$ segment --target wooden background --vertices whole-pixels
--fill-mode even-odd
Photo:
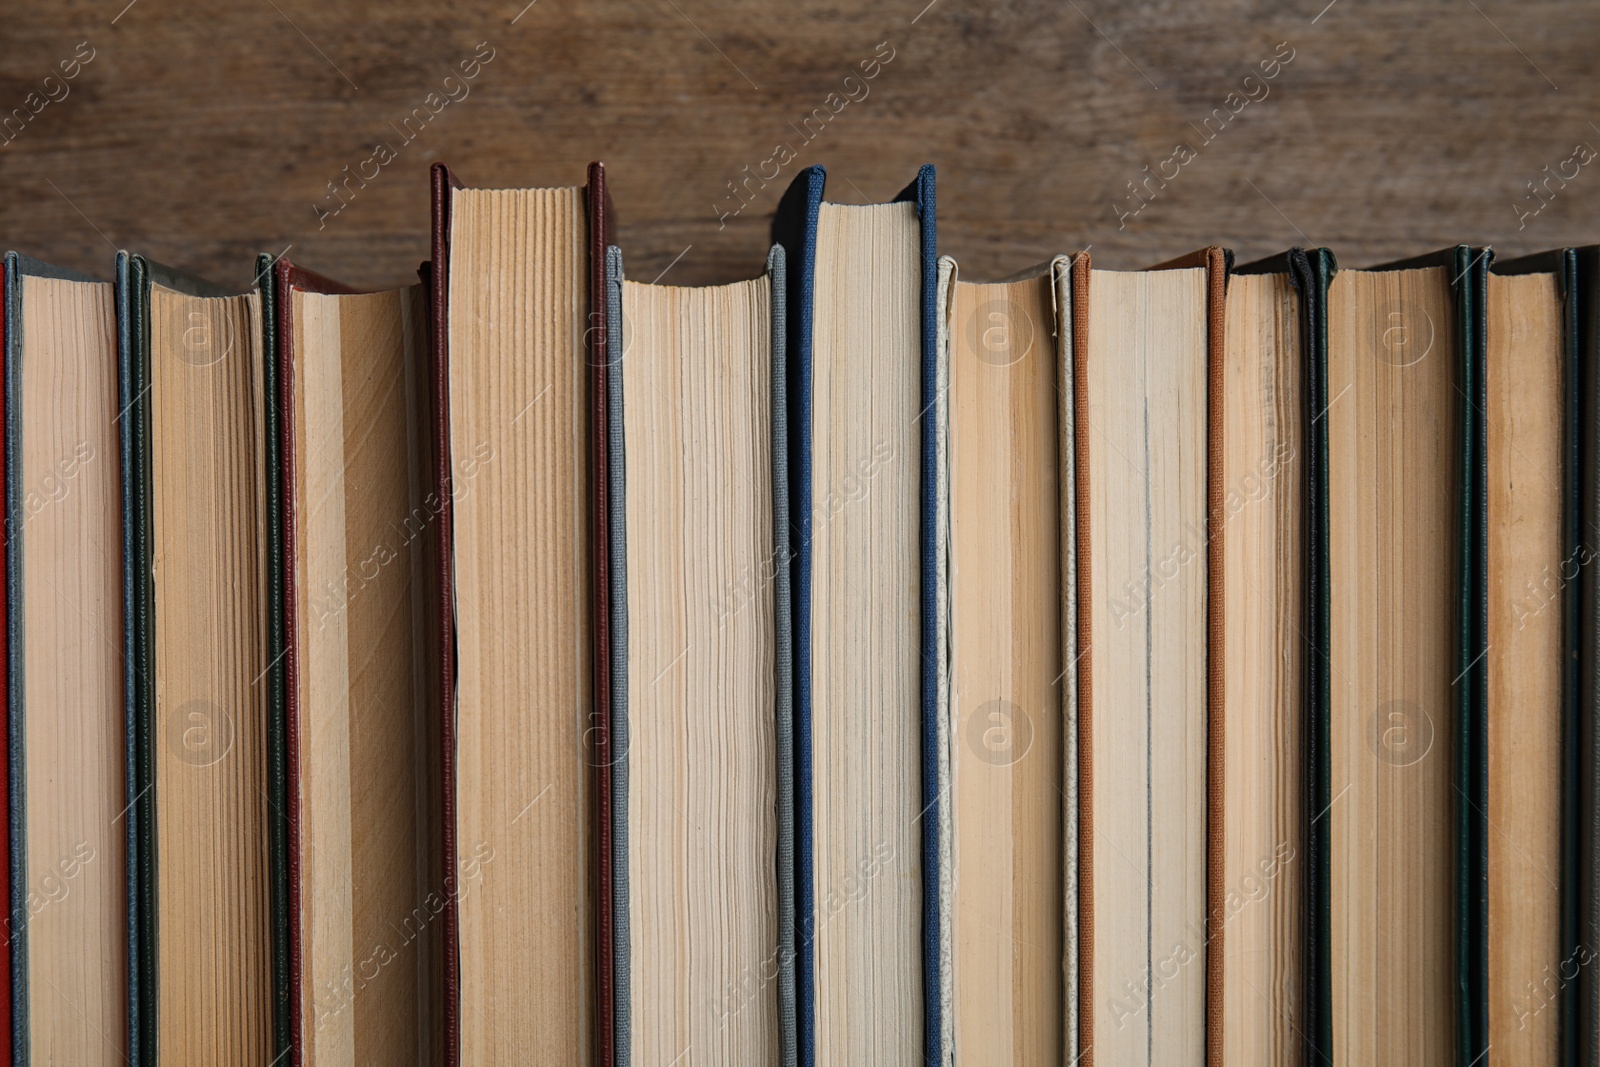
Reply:
[[[1580,144],[1600,149],[1600,4],[1495,0],[1167,0],[892,0],[849,8],[835,0],[573,0],[353,3],[300,0],[73,0],[7,4],[0,18],[0,118],[23,108],[0,148],[0,243],[108,278],[114,248],[131,248],[235,286],[249,283],[253,253],[287,251],[293,260],[361,287],[406,283],[427,253],[427,165],[443,159],[470,185],[578,185],[591,157],[607,161],[631,277],[689,284],[732,280],[761,270],[771,211],[782,188],[804,164],[830,165],[829,198],[856,202],[890,197],[928,160],[939,166],[940,245],[974,278],[1005,276],[1060,252],[1091,246],[1098,265],[1134,268],[1216,241],[1251,259],[1295,243],[1332,245],[1345,265],[1364,265],[1461,241],[1493,243],[1502,255],[1600,240],[1600,159],[1534,201],[1527,185],[1566,167]],[[1118,219],[1146,165],[1156,171],[1182,141],[1198,151],[1137,215]],[[363,169],[380,141],[395,153],[335,216],[327,184]],[[1195,128],[1234,92],[1262,90],[1206,144]],[[465,86],[444,80],[475,52],[493,56]],[[844,83],[862,59],[893,53],[869,83]],[[75,53],[94,56],[66,83],[44,80]],[[1243,82],[1263,60],[1293,53],[1271,81]],[[752,202],[735,216],[728,184],[750,178]],[[408,143],[395,128],[418,107],[430,119]],[[797,154],[763,187],[780,143]],[[801,126],[820,107],[828,120],[809,141]],[[431,116],[428,95],[467,89]],[[833,114],[847,87],[858,97]]]

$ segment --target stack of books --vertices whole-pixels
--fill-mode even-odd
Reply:
[[[5,700],[6,1035],[16,1064],[1060,1065],[1597,1063],[1600,1042],[1600,251],[1567,249],[1507,263],[1470,246],[1361,271],[1310,248],[1245,265],[1212,247],[1145,271],[1102,271],[1080,252],[996,283],[970,281],[937,249],[933,168],[885,205],[828,202],[821,167],[801,172],[778,208],[764,273],[729,285],[686,288],[630,280],[598,163],[580,187],[486,191],[434,169],[433,253],[416,286],[365,293],[265,256],[251,291],[233,294],[126,253],[109,284],[9,254],[4,279]]]

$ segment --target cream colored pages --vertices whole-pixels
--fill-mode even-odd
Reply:
[[[585,333],[588,293],[583,190],[454,190],[449,286],[449,388],[457,664],[456,875],[459,896],[461,1060],[462,1064],[589,1063],[593,1053],[593,1004],[592,769],[585,757],[591,708],[591,544]]]
[[[1304,409],[1298,295],[1287,273],[1234,275],[1227,288],[1223,404],[1223,515],[1228,636],[1225,649],[1224,894],[1224,981],[1221,1021],[1227,1063],[1298,1067],[1305,1059],[1304,965],[1305,925],[1304,764],[1304,536],[1302,530]]]
[[[812,539],[812,681],[816,1058],[819,1067],[924,1063],[922,940],[920,634],[920,227],[913,204],[901,203],[869,206],[821,205],[818,222],[813,347],[812,512],[809,519]]]
[[[157,1055],[162,1065],[266,1065],[272,1057],[267,832],[266,687],[261,683],[267,668],[265,459],[259,295],[203,298],[151,286],[151,476],[156,700],[151,724],[156,817]]]
[[[1455,997],[1452,929],[1455,789],[1452,784],[1456,608],[1459,542],[1457,341],[1448,270],[1442,267],[1383,272],[1341,271],[1330,285],[1328,304],[1330,659],[1330,829],[1331,990],[1334,1063],[1340,1067],[1390,1063],[1430,1067],[1455,1063]]]
[[[1486,379],[1488,558],[1488,628],[1486,732],[1488,769],[1488,1037],[1493,1065],[1555,1064],[1558,1056],[1559,1014],[1550,985],[1571,977],[1573,961],[1563,961],[1560,939],[1562,583],[1575,573],[1579,560],[1562,560],[1563,458],[1563,302],[1554,274],[1502,275],[1488,274]]]
[[[380,293],[336,296],[291,290],[294,485],[290,512],[296,524],[296,608],[301,955],[303,972],[301,1034],[304,1067],[354,1062],[417,1063],[427,1059],[439,1020],[438,939],[441,912],[436,791],[437,723],[426,620],[433,611],[426,575],[436,514],[424,497],[428,454],[423,291],[417,286]]]
[[[1093,898],[1093,1063],[1105,1067],[1198,1067],[1204,1058],[1206,807],[1205,631],[1206,297],[1204,269],[1090,273],[1087,367],[1092,586],[1091,646],[1094,686],[1091,750],[1094,831]]]
[[[124,811],[128,802],[123,696],[122,551],[115,326],[112,285],[23,276],[21,280],[21,359],[13,380],[17,458],[14,512],[7,526],[19,546],[21,630],[12,651],[22,678],[21,727],[26,899],[15,904],[11,922],[21,924],[26,955],[28,1062],[121,1065],[127,1057],[128,980]]]
[[[950,724],[954,837],[953,977],[955,1062],[1059,1066],[1063,1056],[1061,610],[1057,374],[1051,276],[1045,275],[1007,284],[955,283],[949,324],[953,679]]]
[[[633,1051],[640,1064],[774,1064],[778,1057],[775,714],[776,652],[772,559],[771,282],[765,278],[696,290],[624,282],[623,417],[626,454],[628,648],[629,904]]]

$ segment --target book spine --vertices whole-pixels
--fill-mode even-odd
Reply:
[[[611,825],[608,830],[611,942],[605,945],[612,974],[612,1053],[616,1067],[632,1066],[631,929],[629,862],[629,694],[627,669],[630,632],[627,605],[627,531],[625,498],[626,472],[623,379],[620,369],[624,345],[621,293],[623,268],[621,250],[610,246],[606,252],[605,306],[607,319],[607,358],[614,373],[608,374],[608,541],[596,547],[597,553],[610,553],[609,590],[609,712],[608,761],[605,768],[609,791]]]
[[[793,643],[788,460],[787,363],[788,316],[786,255],[782,245],[774,245],[768,255],[768,273],[771,289],[771,414],[775,648],[775,757],[777,776],[777,814],[778,988],[780,1067],[795,1067],[797,1062],[795,852],[793,669]]]
[[[459,902],[456,881],[455,712],[455,625],[453,577],[453,530],[448,381],[448,311],[451,199],[457,184],[445,164],[435,164],[432,170],[432,264],[429,272],[430,350],[429,378],[433,428],[433,485],[439,510],[435,568],[435,605],[440,625],[439,693],[444,912],[444,1067],[460,1067],[460,1040]]]
[[[1225,803],[1226,701],[1225,672],[1226,657],[1225,448],[1226,295],[1229,255],[1214,246],[1204,252],[1207,272],[1207,515],[1206,688],[1207,692],[1206,825],[1207,851],[1206,878],[1206,1062],[1213,1067],[1224,1064],[1224,940],[1227,890],[1224,858],[1226,843]]]
[[[798,1067],[813,1067],[815,1055],[814,961],[811,948],[815,932],[813,868],[811,692],[810,652],[811,554],[811,352],[817,219],[825,182],[824,169],[813,166],[801,171],[785,194],[774,217],[772,239],[784,248],[787,267],[787,420],[790,530],[793,537],[792,596],[792,669],[794,740],[794,829],[796,1057]]]
[[[585,340],[589,365],[590,420],[592,477],[591,511],[592,579],[592,699],[590,728],[594,740],[589,753],[595,777],[596,963],[596,1067],[614,1067],[614,1018],[612,842],[610,621],[611,617],[608,459],[610,451],[609,366],[607,349],[608,239],[610,208],[603,164],[594,161],[589,167],[586,191],[589,249],[589,324]]]
[[[0,850],[8,901],[3,952],[0,962],[0,1010],[5,1011],[5,1050],[8,1060],[26,1047],[25,852],[21,822],[24,762],[20,757],[20,733],[15,724],[21,713],[21,666],[18,639],[21,605],[18,587],[21,525],[18,494],[20,453],[17,432],[20,422],[16,409],[21,398],[16,386],[21,354],[21,274],[15,252],[5,256],[4,293],[0,301],[0,331],[3,335],[4,371],[0,375],[0,407],[4,414],[4,463],[0,475],[5,505],[4,574],[0,587],[0,610],[4,616],[4,635],[0,642],[0,674],[4,679],[4,713],[0,715],[0,771],[5,785],[0,791],[0,829],[7,837]]]
[[[269,770],[268,845],[272,926],[271,939],[274,1058],[295,1067],[302,1063],[300,994],[301,990],[298,830],[297,724],[289,697],[297,682],[298,658],[291,649],[295,596],[293,575],[284,566],[285,558],[294,558],[293,504],[285,499],[294,486],[291,353],[292,329],[288,262],[261,256],[256,263],[262,306],[265,435],[266,449],[268,624],[268,702],[267,741]]]
[[[1078,1057],[1074,1067],[1094,1067],[1094,869],[1092,608],[1093,600],[1091,526],[1090,433],[1088,379],[1088,318],[1091,260],[1087,251],[1075,256],[1070,272],[1073,390],[1075,545],[1078,656],[1077,663],[1077,755],[1078,970],[1077,1009]]]

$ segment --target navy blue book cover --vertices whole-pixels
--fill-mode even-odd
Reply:
[[[784,247],[788,264],[788,337],[787,368],[790,542],[793,559],[791,571],[794,794],[797,1048],[800,1067],[815,1063],[815,972],[813,949],[815,930],[811,649],[812,535],[808,519],[812,512],[812,368],[817,226],[825,185],[825,169],[815,166],[800,171],[780,202],[773,223],[773,241]],[[925,1062],[941,1063],[942,1012],[938,904],[938,843],[939,809],[936,709],[937,664],[934,641],[938,588],[935,566],[937,417],[923,417],[919,429],[921,597],[921,789],[923,805],[920,823],[924,889],[923,898]],[[921,341],[921,411],[931,416],[940,404],[936,374],[937,318],[935,168],[926,164],[894,201],[915,203],[921,226]]]

